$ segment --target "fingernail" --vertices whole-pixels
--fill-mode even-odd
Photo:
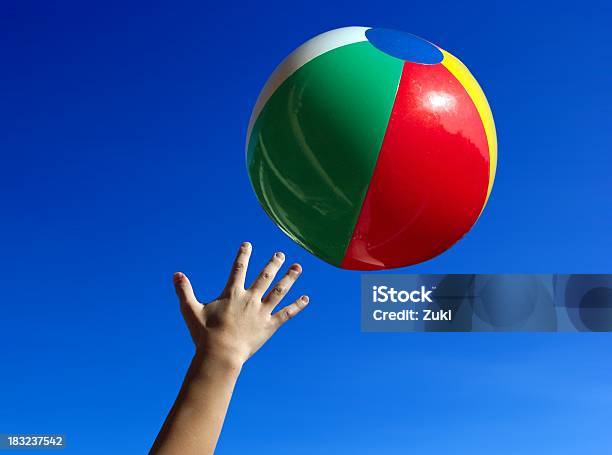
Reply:
[[[290,268],[290,270],[295,271],[293,272],[300,273],[301,271],[301,266],[298,264],[293,264]]]
[[[309,303],[309,297],[305,295],[301,297],[301,299],[304,303],[305,305]]]
[[[174,272],[173,280],[176,285],[178,283],[183,279],[184,275],[182,272],[176,272],[175,274]]]
[[[251,246],[252,245],[248,242],[243,242],[241,245],[242,248],[250,248]]]
[[[281,252],[276,252],[274,256],[280,260],[284,260],[285,257],[283,253]]]

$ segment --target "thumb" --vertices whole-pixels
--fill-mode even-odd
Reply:
[[[182,305],[186,305],[192,307],[199,304],[194,294],[194,292],[190,282],[188,278],[184,273],[180,272],[176,272],[173,277],[174,284],[176,293],[179,300]]]
[[[201,310],[202,306],[197,300],[195,296],[190,282],[186,275],[181,272],[176,272],[173,277],[176,293],[180,302],[180,309],[193,341],[197,344],[198,340],[198,320],[197,318],[198,310]]]

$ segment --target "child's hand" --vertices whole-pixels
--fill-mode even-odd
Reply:
[[[301,273],[300,264],[293,264],[282,279],[264,296],[284,261],[284,256],[281,252],[274,255],[250,288],[245,290],[244,286],[247,268],[252,249],[250,243],[243,243],[240,248],[226,286],[220,297],[204,306],[197,301],[188,278],[181,272],[174,274],[175,288],[180,301],[181,310],[196,347],[196,352],[177,398],[151,450],[151,454],[213,454],[237,378],[244,362],[258,350],[281,325],[303,309],[308,303],[308,297],[304,296],[274,314],[271,314]]]
[[[302,272],[299,264],[293,264],[282,279],[264,296],[284,261],[284,253],[275,253],[250,288],[245,289],[245,279],[252,248],[250,243],[243,243],[239,250],[226,286],[220,297],[204,306],[196,298],[189,280],[184,274],[179,272],[174,275],[175,288],[180,301],[182,313],[198,352],[212,358],[238,368],[262,346],[281,325],[301,311],[308,303],[308,297],[304,296],[272,315],[272,313]]]

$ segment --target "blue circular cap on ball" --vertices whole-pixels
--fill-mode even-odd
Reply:
[[[366,30],[365,34],[370,43],[383,52],[400,59],[414,63],[425,64],[435,64],[440,63],[443,59],[443,54],[435,45],[415,35],[405,32],[395,30],[380,28],[373,28]]]

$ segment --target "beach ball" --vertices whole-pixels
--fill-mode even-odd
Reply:
[[[497,144],[492,114],[482,89],[464,64],[445,50],[412,34],[382,28],[346,27],[320,34],[295,49],[272,73],[256,101],[248,127],[246,149],[248,174],[257,198],[271,219],[292,239],[313,254],[333,265],[346,269],[369,270],[402,267],[426,261],[447,250],[467,233],[480,216],[491,192],[496,168]]]

